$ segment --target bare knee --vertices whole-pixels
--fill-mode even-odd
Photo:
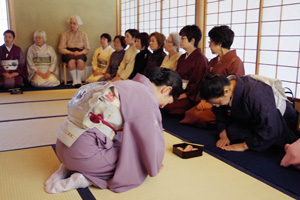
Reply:
[[[76,61],[77,65],[77,69],[79,70],[83,70],[85,65],[84,61],[80,59],[79,59]]]
[[[73,59],[72,59],[68,62],[68,66],[67,64],[69,70],[71,71],[75,69],[76,67],[76,61]]]

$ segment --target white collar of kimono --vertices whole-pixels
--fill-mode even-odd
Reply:
[[[12,45],[9,49],[9,47],[5,45],[5,46],[9,53],[12,48],[14,44],[12,44]]]
[[[45,42],[40,48],[38,45],[34,44],[34,46],[40,49],[41,49],[45,48],[46,44]]]

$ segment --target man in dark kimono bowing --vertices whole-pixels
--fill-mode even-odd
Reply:
[[[231,75],[226,77],[211,73],[204,78],[200,86],[200,91],[201,97],[213,105],[213,112],[215,113],[217,126],[220,132],[220,139],[217,141],[216,146],[228,151],[244,151],[248,149],[258,151],[262,151],[274,146],[278,146],[283,148],[286,143],[291,143],[297,140],[299,137],[296,130],[297,118],[297,113],[287,99],[285,95],[280,81],[276,79],[272,79],[256,75],[239,77],[235,75]]]

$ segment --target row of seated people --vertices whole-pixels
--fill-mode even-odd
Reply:
[[[141,33],[137,30],[133,29],[128,29],[125,33],[125,37],[117,35],[114,39],[115,52],[110,46],[111,38],[108,34],[102,34],[100,38],[101,47],[96,50],[94,54],[92,63],[93,71],[92,75],[88,78],[88,82],[93,82],[101,80],[110,80],[112,81],[130,79],[137,73],[145,74],[148,69],[157,66],[169,68],[177,71],[182,79],[184,91],[176,102],[166,106],[162,111],[167,114],[176,115],[182,117],[181,123],[191,124],[204,128],[210,128],[215,127],[216,118],[213,112],[211,103],[207,103],[199,94],[199,86],[206,74],[210,72],[224,76],[235,74],[242,77],[245,73],[243,63],[237,55],[235,50],[230,50],[234,37],[234,32],[227,26],[217,26],[209,31],[210,43],[210,47],[213,54],[217,54],[217,56],[208,62],[208,59],[202,54],[198,44],[202,37],[201,30],[195,25],[187,25],[180,30],[179,34],[173,32],[166,40],[163,34],[156,32],[151,34]],[[70,18],[69,23],[70,29],[62,34],[59,46],[59,51],[62,55],[63,61],[67,63],[71,74],[73,78],[73,84],[80,84],[84,66],[86,59],[86,55],[89,51],[89,47],[87,35],[79,29],[79,25],[83,23],[78,16]],[[46,40],[44,31],[37,31],[34,36],[35,40],[35,44],[30,48],[27,55],[29,76],[33,86],[35,81],[38,85],[47,79],[52,79],[55,84],[56,69],[50,67],[49,62],[56,57],[53,49],[44,44]],[[22,84],[22,79],[26,79],[27,75],[27,70],[21,70],[25,68],[24,62],[25,58],[18,47],[12,44],[14,38],[14,34],[11,30],[4,33],[6,44],[2,46],[0,50],[1,62],[1,74],[0,83],[6,87],[15,84]],[[40,64],[48,63],[47,68],[31,68],[30,63],[36,63]],[[181,46],[186,52],[180,56],[179,50]],[[219,144],[220,147],[229,146],[227,139],[225,143]],[[260,147],[263,146],[261,141],[252,141]],[[4,65],[8,59],[10,63],[9,65]],[[163,47],[168,53],[168,55],[164,54]],[[153,52],[152,54],[148,49],[148,45]],[[259,137],[265,137],[256,132]],[[44,55],[37,59],[38,55]],[[125,51],[127,45],[130,47]],[[28,56],[33,55],[31,59]]]

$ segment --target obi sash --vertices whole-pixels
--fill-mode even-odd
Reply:
[[[113,140],[117,131],[123,129],[123,118],[121,113],[120,106],[119,96],[117,91],[113,84],[104,82],[98,82],[85,85],[79,88],[76,94],[70,101],[68,105],[68,118],[64,122],[58,131],[57,136],[59,140],[69,147],[79,138],[81,134],[88,130],[92,128],[96,128],[109,138],[111,140]],[[94,120],[96,116],[97,120]]]
[[[38,67],[38,70],[42,72],[42,73],[46,73],[48,71],[51,64],[51,56],[34,56],[33,59],[33,61],[36,67]]]
[[[50,65],[51,63],[51,56],[47,56],[39,57],[41,56],[37,56],[33,57],[33,62],[37,65]]]
[[[107,63],[107,61],[106,60],[98,59],[98,66],[99,68],[104,69],[106,67]]]
[[[6,71],[15,70],[18,68],[19,62],[17,59],[15,60],[3,60],[2,59],[1,64]]]

